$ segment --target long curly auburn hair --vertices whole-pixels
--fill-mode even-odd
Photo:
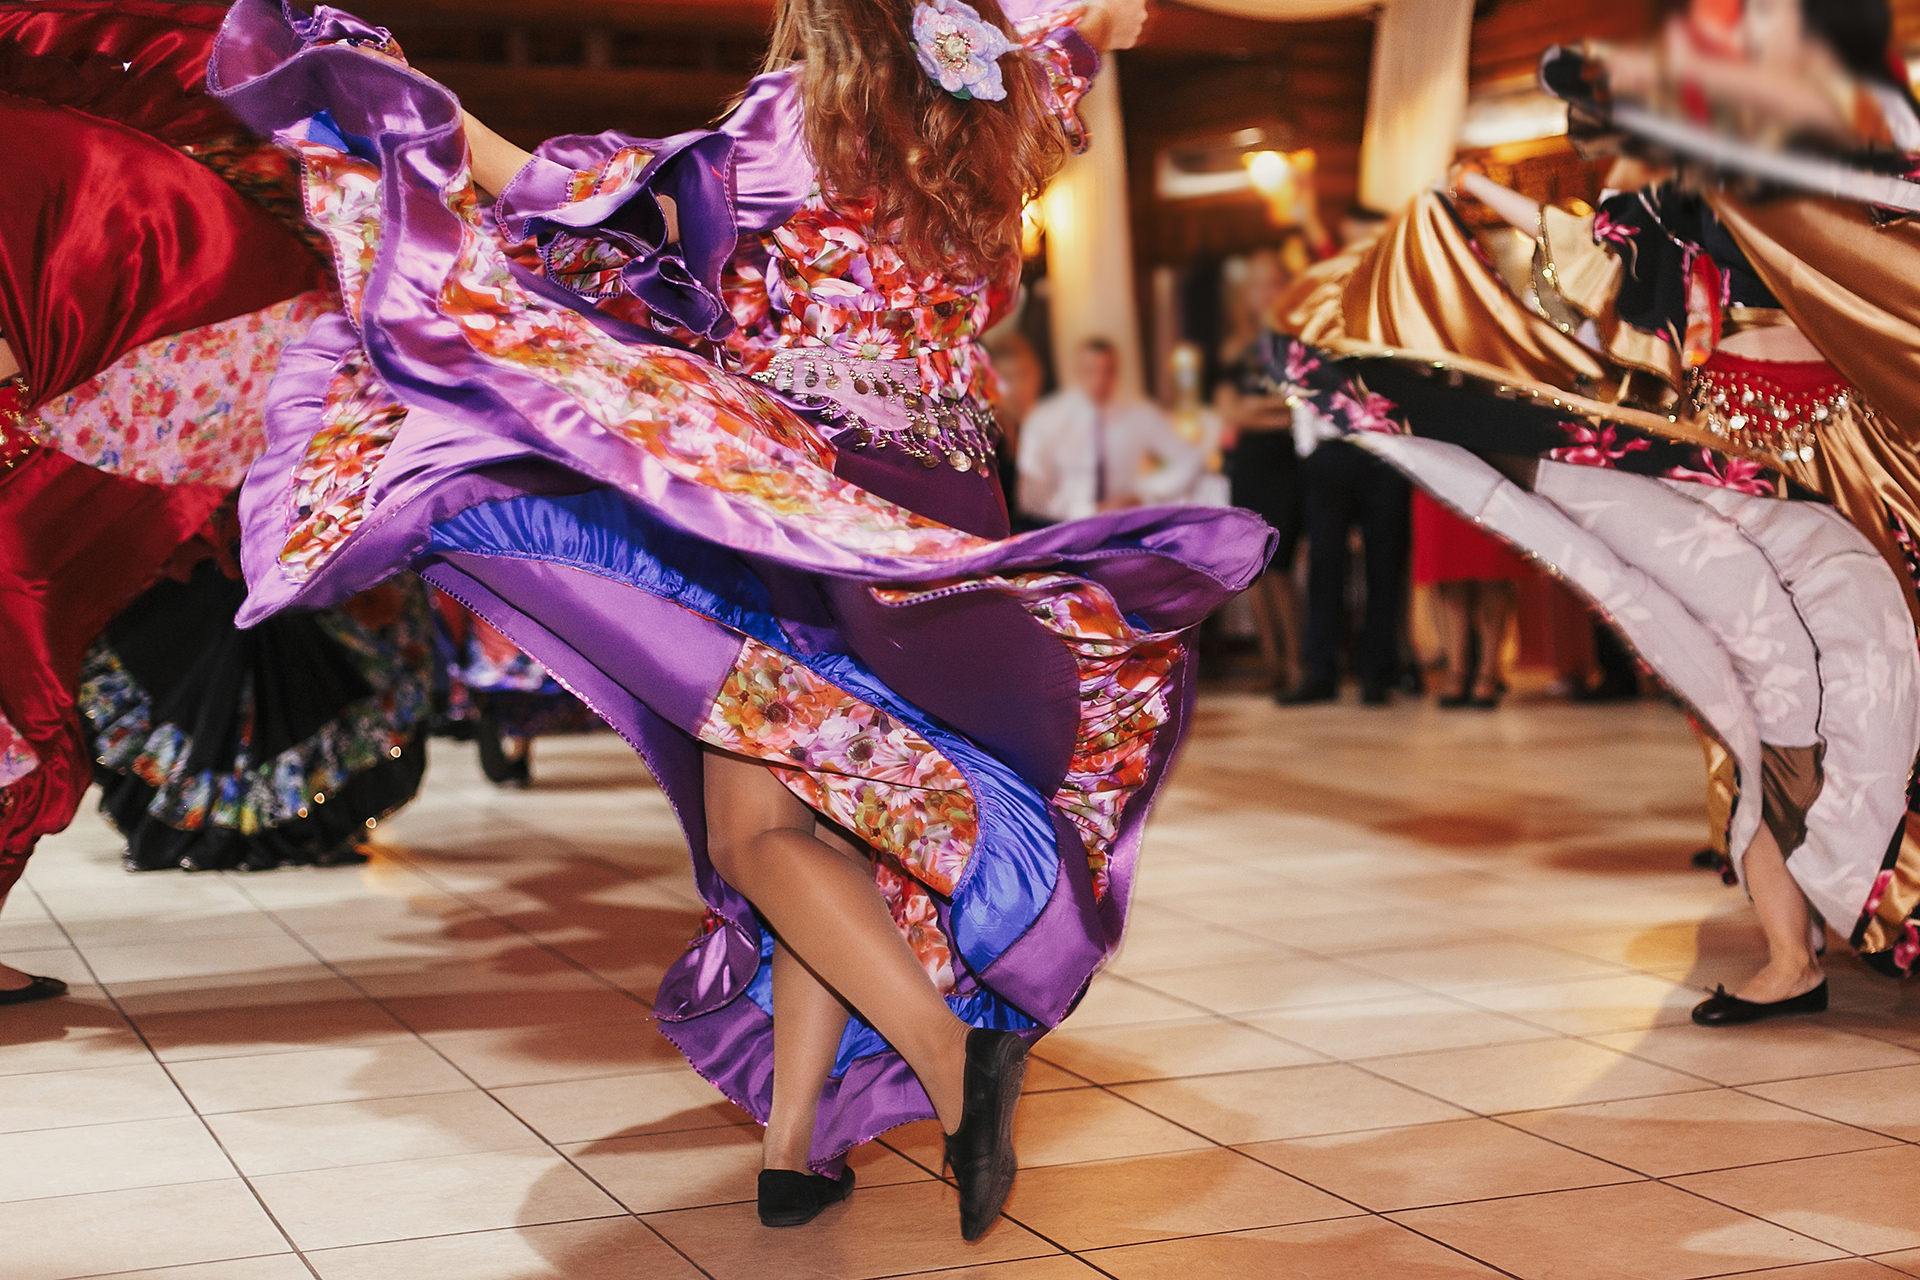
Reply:
[[[987,277],[1019,254],[1019,215],[1026,200],[1038,194],[1066,157],[1066,140],[1044,97],[1036,65],[1010,53],[1001,63],[1007,96],[1003,101],[961,100],[945,92],[920,68],[911,34],[913,0],[781,0],[766,64],[767,71],[784,70],[800,59],[805,141],[829,197],[873,204],[877,226],[895,229],[905,262],[917,272],[972,280]],[[1014,34],[998,0],[969,0],[984,20]]]

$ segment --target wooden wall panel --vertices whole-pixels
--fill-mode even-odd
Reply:
[[[1589,37],[1618,40],[1650,35],[1656,30],[1662,6],[1659,0],[1497,0],[1481,5],[1473,28],[1470,77],[1475,88],[1498,82],[1524,80],[1533,75],[1540,53],[1550,46]]]

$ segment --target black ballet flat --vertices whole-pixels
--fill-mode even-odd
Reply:
[[[1742,1025],[1777,1017],[1821,1013],[1828,1009],[1829,991],[1827,982],[1823,980],[1818,986],[1800,995],[1779,1001],[1763,1003],[1751,1002],[1726,993],[1723,985],[1717,987],[1714,994],[1694,1008],[1691,1016],[1695,1024],[1712,1027]]]
[[[967,1036],[962,1119],[957,1131],[945,1136],[946,1161],[952,1166],[959,1194],[962,1234],[967,1243],[979,1240],[998,1218],[1012,1186],[1017,1168],[1012,1138],[1014,1115],[1024,1080],[1028,1047],[1023,1037],[1009,1031],[975,1028]]]
[[[41,976],[33,976],[24,988],[0,991],[0,1006],[17,1005],[60,997],[68,993],[68,984],[56,978]]]
[[[811,1221],[826,1208],[844,1201],[851,1195],[855,1180],[854,1170],[845,1168],[838,1179],[790,1170],[761,1170],[758,1182],[758,1212],[763,1226],[779,1228],[803,1225]]]

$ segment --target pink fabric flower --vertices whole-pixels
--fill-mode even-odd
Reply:
[[[1863,911],[1864,916],[1871,916],[1876,913],[1883,898],[1893,879],[1893,871],[1884,869],[1877,876],[1872,886],[1869,897]]]
[[[1572,464],[1613,468],[1618,460],[1630,453],[1650,449],[1650,443],[1643,439],[1632,439],[1623,444],[1619,442],[1614,425],[1608,424],[1597,429],[1580,423],[1563,422],[1559,425],[1572,442],[1571,446],[1550,450],[1549,459]]]
[[[1718,456],[1704,448],[1700,452],[1700,469],[1674,467],[1666,473],[1667,478],[1729,489],[1753,496],[1773,496],[1775,489],[1765,470],[1760,464],[1744,459]]]
[[[914,8],[913,33],[919,61],[924,70],[948,92],[962,99],[1004,100],[1007,94],[998,60],[1013,49],[1012,41],[997,27],[981,19],[977,11],[962,0],[924,0]]]
[[[1895,963],[1903,973],[1911,970],[1916,959],[1920,957],[1920,928],[1912,919],[1905,922],[1902,936],[1893,949],[1893,958]]]
[[[1336,392],[1331,398],[1331,405],[1345,421],[1346,425],[1353,431],[1389,434],[1404,434],[1402,426],[1392,415],[1397,411],[1397,405],[1389,399],[1376,393],[1368,392],[1359,397]]]
[[[1592,226],[1592,232],[1596,243],[1607,244],[1617,247],[1624,247],[1632,242],[1635,234],[1633,228],[1614,222],[1605,211],[1596,213]]]

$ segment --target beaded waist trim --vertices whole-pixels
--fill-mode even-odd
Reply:
[[[945,463],[960,472],[990,473],[999,432],[991,407],[976,395],[957,399],[927,392],[913,361],[859,359],[816,349],[788,349],[777,352],[768,368],[751,376],[828,418],[838,429],[834,439],[850,436],[856,448],[898,448],[930,469]]]
[[[1820,432],[1850,413],[1873,417],[1873,410],[1849,384],[1840,381],[1805,392],[1789,392],[1763,375],[1741,370],[1719,369],[1709,365],[1692,371],[1687,395],[1693,416],[1734,447],[1774,456],[1783,462],[1809,462],[1816,456]]]

